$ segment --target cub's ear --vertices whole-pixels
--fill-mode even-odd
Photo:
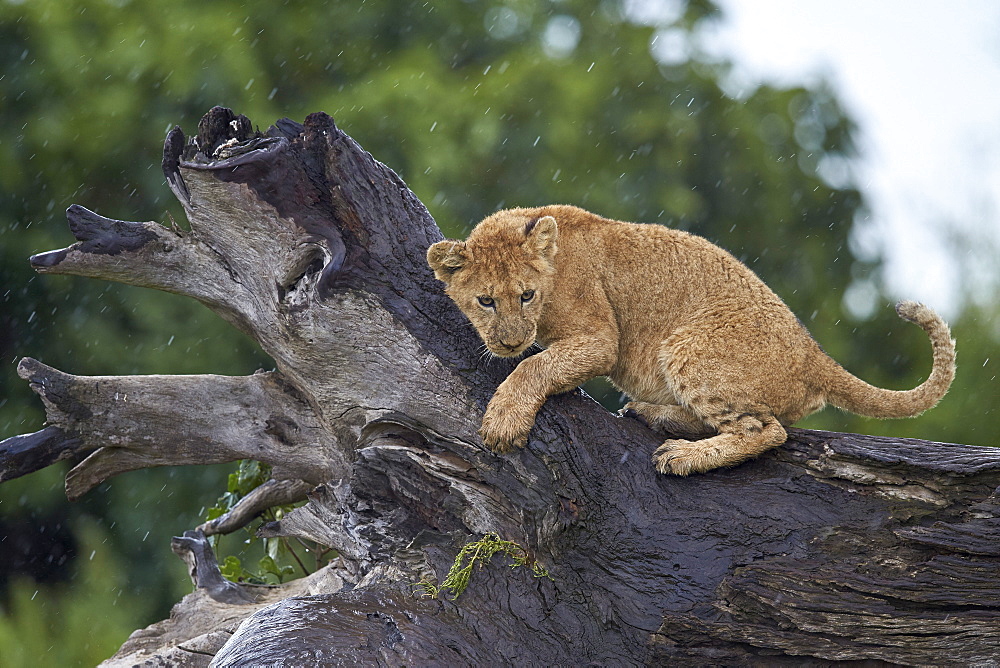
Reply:
[[[455,272],[471,261],[472,255],[465,242],[450,240],[445,240],[431,245],[427,252],[427,260],[429,265],[438,279],[448,283]]]
[[[535,220],[529,221],[525,228],[526,243],[540,255],[548,260],[552,260],[557,249],[556,242],[558,235],[558,226],[553,216],[545,216]]]

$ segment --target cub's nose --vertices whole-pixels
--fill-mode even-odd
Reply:
[[[500,342],[502,346],[510,350],[514,350],[522,346],[524,342],[524,338],[506,337],[501,337]]]
[[[503,357],[516,355],[520,353],[525,347],[523,339],[517,339],[511,337],[507,338],[500,338],[494,345],[494,354]]]
[[[496,333],[496,340],[500,347],[504,349],[508,354],[516,354],[530,344],[533,337],[533,332],[522,323],[507,323],[506,326],[498,327]]]

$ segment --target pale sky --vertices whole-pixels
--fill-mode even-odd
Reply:
[[[1000,257],[984,259],[984,248],[998,249],[1000,241],[1000,2],[989,0],[958,0],[935,2],[920,0],[718,0],[727,18],[705,46],[710,52],[728,56],[740,65],[739,76],[749,82],[808,83],[822,77],[831,82],[845,106],[859,124],[861,152],[857,179],[871,207],[870,233],[858,235],[856,248],[880,246],[887,260],[886,283],[893,296],[920,299],[949,315],[955,313],[957,287],[977,261],[995,268]],[[958,229],[975,240],[973,253],[958,257],[942,249],[948,231]]]

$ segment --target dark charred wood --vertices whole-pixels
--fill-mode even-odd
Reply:
[[[54,426],[48,426],[35,433],[11,437],[0,442],[0,482],[18,478],[64,460],[78,457],[92,450],[78,435]]]
[[[238,115],[228,108],[216,106],[203,116],[198,125],[198,131],[195,141],[199,152],[206,156],[214,156],[221,145],[231,142],[236,143],[242,143],[254,138],[253,128],[250,120],[242,114]]]
[[[172,618],[134,636],[110,664],[174,661],[194,646],[221,665],[327,663],[331,664],[824,665],[831,663],[931,665],[987,663],[1000,655],[996,574],[1000,566],[1000,451],[988,448],[792,429],[786,445],[736,468],[683,479],[655,473],[649,458],[662,439],[637,420],[610,414],[579,391],[552,398],[543,407],[526,449],[499,457],[484,448],[477,434],[484,406],[513,364],[481,359],[479,341],[425,265],[425,249],[442,236],[425,208],[392,171],[376,161],[321,113],[300,124],[285,120],[261,134],[229,110],[213,109],[190,141],[175,128],[165,142],[163,165],[168,183],[187,211],[190,232],[150,223],[124,223],[73,210],[89,227],[79,242],[36,263],[38,271],[105,278],[191,295],[255,338],[275,362],[276,371],[248,376],[77,377],[25,359],[21,371],[46,404],[51,431],[1,446],[17,452],[8,478],[53,462],[51,445],[70,434],[77,452],[92,451],[66,478],[73,499],[112,475],[146,466],[256,459],[272,464],[275,480],[209,531],[228,531],[273,504],[307,492],[308,504],[259,529],[262,536],[308,538],[339,551],[338,561],[308,578],[268,590],[256,605],[223,605],[200,589],[180,603]],[[488,533],[517,542],[552,578],[538,578],[499,555],[474,574],[460,598],[423,599],[418,581],[441,582],[463,544]],[[195,570],[210,573],[210,552],[202,550]]]

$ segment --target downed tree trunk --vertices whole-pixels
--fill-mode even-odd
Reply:
[[[263,135],[252,132],[248,120],[216,107],[189,141],[177,128],[166,139],[163,168],[190,221],[190,231],[106,219],[74,205],[67,213],[77,244],[31,258],[37,271],[104,278],[192,296],[253,337],[274,360],[277,370],[245,377],[196,376],[78,377],[25,358],[18,369],[47,406],[47,428],[0,443],[0,480],[16,477],[68,457],[85,457],[66,477],[71,500],[113,475],[143,467],[256,459],[273,465],[273,480],[226,517],[174,541],[200,588],[177,605],[170,619],[133,634],[109,665],[180,663],[195,665],[303,664],[769,664],[874,660],[902,664],[970,664],[1000,657],[1000,497],[1000,452],[996,449],[791,429],[787,445],[734,469],[681,479],[655,473],[649,457],[662,439],[631,418],[612,416],[580,391],[554,397],[541,411],[527,449],[500,457],[485,449],[476,433],[486,403],[513,363],[482,358],[476,335],[446,297],[424,262],[425,248],[443,237],[424,207],[391,170],[375,161],[323,114],[310,115],[303,126],[283,119]],[[340,560],[308,578],[265,590],[222,582],[203,533],[232,531],[269,505],[305,497],[309,504],[262,528],[264,535],[305,537],[339,550]],[[468,590],[457,600],[421,598],[415,582],[443,579],[462,544],[490,532],[519,544],[552,578],[537,578],[500,556],[474,573]]]

